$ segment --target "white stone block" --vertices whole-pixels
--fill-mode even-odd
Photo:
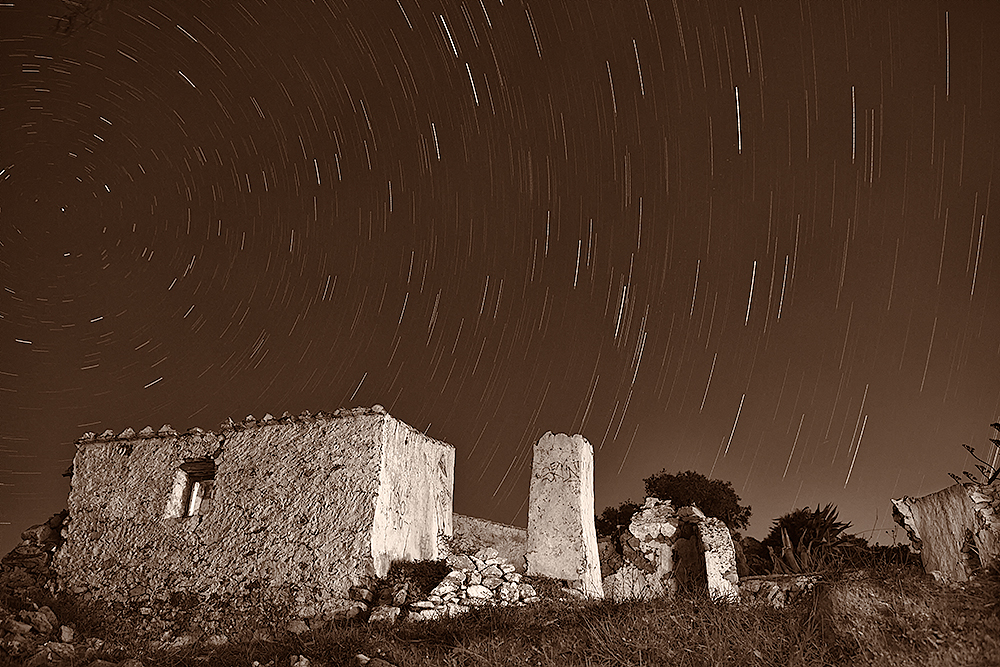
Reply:
[[[575,582],[587,596],[603,598],[603,593],[594,519],[593,447],[582,435],[553,434],[549,431],[535,444],[529,493],[527,561],[529,574],[537,574]]]
[[[735,551],[731,535],[723,520],[713,517],[702,519],[697,528],[704,552],[708,590],[712,601],[739,601],[739,593]]]

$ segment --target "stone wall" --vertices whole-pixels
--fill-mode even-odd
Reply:
[[[938,571],[951,580],[966,581],[976,567],[1000,563],[1000,483],[990,486],[968,483],[954,485],[918,499],[907,497],[892,500],[894,518],[907,532],[914,549],[920,551],[925,572]]]
[[[983,567],[1000,566],[1000,481],[991,485],[971,484],[964,485],[973,504],[974,516],[974,537]]]
[[[632,517],[629,527],[612,540],[601,540],[601,556],[603,587],[606,595],[614,600],[643,599],[672,596],[679,588],[706,588],[713,600],[736,601],[739,597],[735,549],[728,529],[721,520],[706,516],[696,507],[684,507],[675,510],[669,501],[647,498],[642,509]]]
[[[166,426],[156,434],[149,427],[137,435],[129,429],[116,438],[110,433],[80,440],[74,462],[65,542],[53,562],[62,589],[111,601],[142,604],[175,591],[226,599],[236,607],[244,597],[287,607],[294,613],[306,616],[337,607],[351,585],[367,584],[372,577],[384,575],[392,558],[438,558],[438,534],[450,534],[455,448],[418,433],[377,407],[333,413],[226,423],[220,434],[195,430],[179,435]]]
[[[376,574],[381,577],[388,571],[391,560],[419,560],[443,557],[439,552],[441,535],[452,535],[455,450],[452,446],[429,438],[399,420],[387,417],[382,424],[380,469],[382,473],[382,485],[375,508],[372,531],[372,552]]]
[[[526,567],[525,555],[527,550],[527,530],[518,527],[454,513],[453,518],[453,538],[464,551],[474,552],[491,548],[497,552],[497,557],[514,566],[517,573],[524,574]]]

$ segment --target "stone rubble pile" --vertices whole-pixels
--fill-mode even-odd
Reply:
[[[64,541],[64,527],[68,520],[68,509],[55,514],[44,523],[34,526],[21,533],[21,543],[0,560],[0,587],[18,592],[18,590],[46,584],[54,579],[55,574],[51,567],[51,562],[54,554]]]
[[[31,610],[22,610],[17,613],[0,608],[0,650],[12,657],[23,659],[23,664],[34,667],[56,663],[62,661],[83,660],[93,657],[104,646],[101,640],[92,638],[80,645],[74,645],[75,633],[73,629],[65,625],[61,625],[54,612],[47,605]]]
[[[426,599],[419,599],[407,581],[375,591],[361,587],[351,587],[349,594],[356,604],[345,614],[349,618],[356,616],[367,617],[369,623],[427,620],[462,614],[472,608],[490,604],[509,605],[521,605],[539,601],[539,595],[533,586],[523,581],[515,566],[499,556],[496,549],[484,548],[472,555],[449,555],[446,562],[453,569],[430,592]]]
[[[94,667],[142,667],[142,663],[135,659],[113,662],[97,658],[115,651],[104,640],[93,637],[82,637],[71,624],[63,624],[52,609],[42,602],[51,598],[56,574],[51,565],[53,554],[63,545],[69,513],[64,509],[44,523],[29,528],[22,533],[20,544],[0,560],[0,592],[6,600],[18,600],[20,605],[29,607],[18,611],[7,608],[0,602],[0,651],[30,667],[61,664]],[[224,643],[225,637],[209,637],[203,642],[209,645]],[[188,634],[178,638],[170,638],[185,645],[193,642]],[[160,643],[169,648],[176,646],[168,643]]]
[[[806,575],[762,575],[745,577],[739,581],[740,601],[748,605],[765,605],[780,609],[797,601],[812,590],[822,578],[819,574],[808,574]]]
[[[53,554],[63,542],[62,532],[67,515],[65,510],[52,516],[47,522],[32,527],[22,532],[20,544],[0,560],[0,591],[7,600],[20,600],[28,608],[17,611],[9,609],[0,604],[0,651],[30,667],[58,664],[91,664],[103,650],[105,641],[95,638],[80,638],[72,627],[61,623],[51,608],[37,603],[46,597],[45,587],[51,584],[55,575],[50,566]],[[110,667],[114,663],[104,663],[106,667]],[[123,667],[135,667],[136,663]]]

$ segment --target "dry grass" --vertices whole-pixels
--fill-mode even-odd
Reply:
[[[958,586],[937,583],[916,567],[872,561],[866,569],[829,573],[811,595],[784,610],[712,603],[703,592],[683,592],[676,599],[618,603],[553,598],[525,607],[483,607],[454,618],[383,626],[354,621],[336,624],[301,635],[280,635],[273,641],[252,641],[213,650],[196,646],[167,653],[150,653],[138,639],[100,656],[114,661],[139,657],[147,667],[219,665],[223,667],[288,666],[292,655],[305,655],[317,666],[356,666],[355,655],[379,656],[399,667],[537,665],[612,666],[669,665],[673,667],[720,665],[760,666],[783,665],[1000,665],[1000,574],[995,572]],[[107,618],[87,618],[82,612],[77,619],[78,630],[113,630],[104,636],[120,643],[128,630]],[[60,617],[72,617],[71,603],[60,604]],[[552,584],[549,594],[556,594],[559,586]]]
[[[712,603],[704,594],[686,593],[674,600],[616,603],[601,601],[548,600],[524,607],[483,607],[454,618],[384,626],[353,622],[332,625],[313,633],[223,647],[209,656],[195,648],[156,657],[138,650],[125,652],[142,658],[146,666],[214,665],[247,667],[256,661],[261,665],[288,665],[290,656],[306,654],[315,665],[340,666],[355,665],[354,655],[379,656],[400,667],[540,665],[620,666],[669,665],[676,667],[719,665],[761,666],[782,665],[1000,665],[1000,576],[995,573],[961,585],[940,585],[917,568],[883,565],[851,573],[830,575],[809,598],[782,610]]]

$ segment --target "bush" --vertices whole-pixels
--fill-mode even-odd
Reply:
[[[619,526],[626,526],[630,523],[631,517],[642,507],[631,501],[626,501],[617,507],[610,506],[604,509],[601,515],[595,518],[596,533],[599,537],[615,535]]]

